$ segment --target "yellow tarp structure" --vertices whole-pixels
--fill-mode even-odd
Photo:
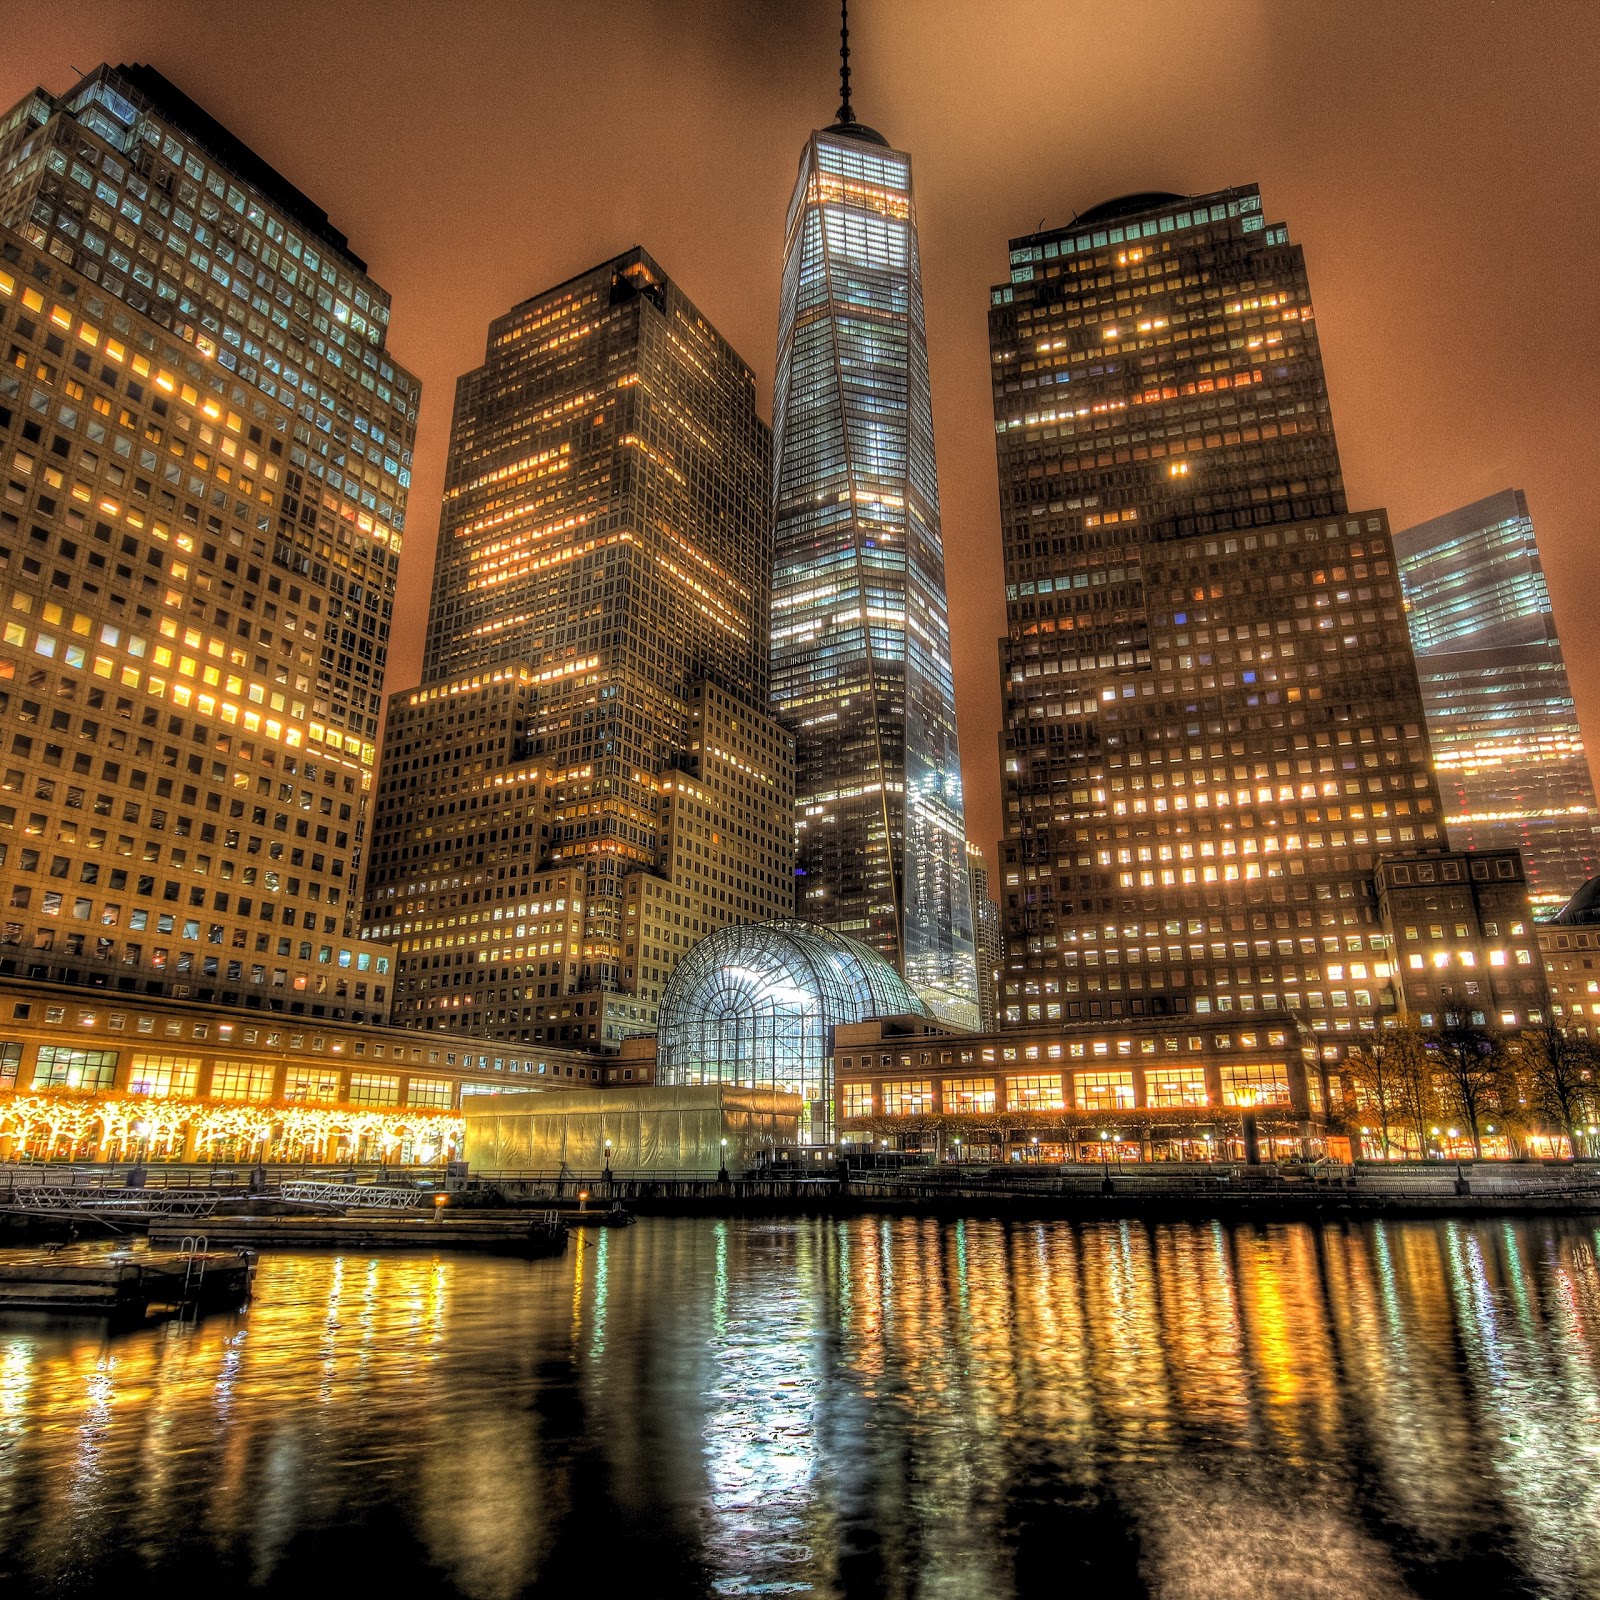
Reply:
[[[619,1175],[634,1173],[714,1175],[723,1164],[735,1177],[755,1164],[758,1151],[798,1142],[802,1101],[797,1095],[725,1085],[557,1091],[523,1091],[465,1096],[462,1108],[466,1127],[465,1156],[473,1173],[559,1173],[564,1168],[575,1176],[598,1174],[606,1162],[606,1140],[611,1140],[611,1167]]]

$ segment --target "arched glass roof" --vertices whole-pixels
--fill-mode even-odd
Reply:
[[[696,944],[670,977],[660,1004],[657,1046],[657,1081],[663,1084],[725,1083],[795,1092],[808,1102],[803,1124],[813,1138],[825,1138],[831,1117],[831,1029],[840,1024],[894,1016],[933,1017],[922,1000],[888,961],[869,948],[830,929],[800,922],[785,921],[725,927]]]

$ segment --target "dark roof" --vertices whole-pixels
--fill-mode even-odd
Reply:
[[[1600,875],[1588,880],[1578,889],[1561,910],[1548,920],[1549,924],[1561,926],[1591,926],[1600,925]]]
[[[1129,194],[1105,201],[1078,215],[1069,226],[1104,223],[1156,209],[1187,198],[1180,194],[1156,191]]]
[[[341,253],[363,274],[367,271],[366,263],[351,250],[347,236],[332,225],[325,211],[153,67],[141,64],[119,64],[114,70],[115,76],[132,88],[147,104],[186,132],[222,164],[250,184],[321,241]]]
[[[889,141],[880,133],[864,124],[852,120],[847,123],[837,122],[824,130],[825,133],[850,137],[890,149]]]

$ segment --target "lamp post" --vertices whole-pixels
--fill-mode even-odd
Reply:
[[[728,1140],[724,1136],[720,1141],[721,1151],[721,1164],[719,1168],[717,1180],[719,1184],[726,1184],[730,1181],[727,1166],[727,1150]]]
[[[610,1193],[613,1180],[612,1164],[612,1140],[608,1137],[604,1142],[604,1171],[603,1175],[607,1186],[608,1196]]]

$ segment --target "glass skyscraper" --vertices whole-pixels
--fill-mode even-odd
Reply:
[[[839,118],[807,141],[787,217],[774,418],[776,543],[772,609],[772,689],[777,713],[797,737],[798,914],[866,942],[891,958],[934,1010],[952,1022],[977,1023],[977,986],[923,306],[910,159],[852,117],[847,87]]]
[[[1521,848],[1535,913],[1550,914],[1599,869],[1595,793],[1526,500],[1521,491],[1510,489],[1395,535],[1434,757],[1451,842],[1459,849]]]

